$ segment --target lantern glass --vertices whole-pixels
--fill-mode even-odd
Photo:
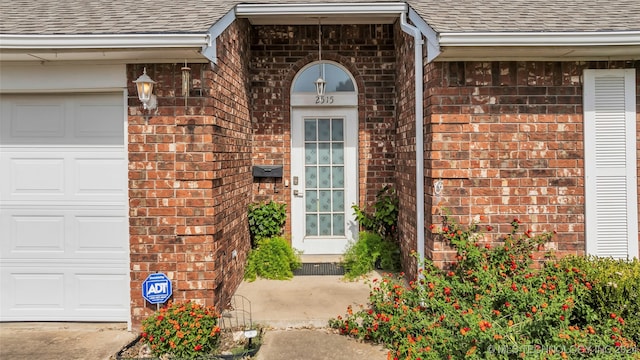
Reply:
[[[317,95],[319,96],[323,96],[325,94],[326,82],[322,77],[319,77],[315,82]]]
[[[139,98],[143,103],[148,101],[150,100],[154,84],[149,82],[138,82],[137,84],[136,82]]]

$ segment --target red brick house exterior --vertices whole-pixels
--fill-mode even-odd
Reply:
[[[588,186],[584,163],[590,160],[585,144],[590,133],[585,129],[585,70],[627,69],[631,75],[635,106],[634,142],[635,195],[626,199],[636,234],[627,235],[628,257],[638,256],[638,184],[640,141],[640,19],[618,24],[608,41],[627,36],[625,45],[570,41],[551,47],[543,44],[483,43],[458,45],[444,35],[473,33],[481,30],[535,37],[527,31],[531,17],[523,16],[513,29],[499,22],[514,16],[509,7],[505,14],[491,15],[484,29],[477,29],[453,15],[464,10],[451,2],[432,4],[420,0],[406,3],[380,3],[380,15],[363,6],[352,9],[342,3],[334,5],[345,17],[322,25],[322,60],[338,65],[352,76],[356,90],[357,160],[357,202],[361,205],[371,204],[378,190],[388,183],[396,189],[400,200],[399,231],[405,272],[413,276],[418,266],[411,253],[416,251],[442,267],[454,254],[428,232],[429,225],[441,223],[440,211],[445,208],[462,223],[497,224],[497,232],[505,232],[512,217],[518,217],[534,232],[557,231],[551,247],[560,255],[589,253],[587,219],[593,189]],[[295,121],[291,91],[299,73],[318,60],[318,25],[302,17],[316,16],[332,4],[307,8],[295,3],[283,3],[309,12],[286,20],[271,7],[209,1],[218,17],[212,18],[208,6],[198,5],[173,15],[175,22],[163,21],[168,28],[147,29],[154,34],[209,31],[201,48],[165,44],[158,53],[150,45],[133,57],[124,49],[104,62],[122,64],[125,100],[125,130],[129,269],[128,292],[129,320],[133,329],[156,308],[141,297],[142,283],[150,273],[163,272],[173,281],[173,300],[191,299],[223,308],[240,283],[250,245],[246,211],[249,203],[272,200],[288,204],[288,214],[291,219],[294,181],[291,122]],[[0,32],[4,76],[12,66],[29,61],[6,54],[31,54],[30,44],[10,49],[10,45],[43,34],[18,26],[8,15]],[[156,81],[157,111],[143,110],[133,82],[145,70]],[[583,31],[582,36],[600,36],[599,29],[609,30],[598,22],[581,29],[562,28],[563,18],[559,18],[554,29],[532,29],[560,36],[567,30]],[[258,165],[283,165],[283,178],[263,179],[253,177],[252,168]],[[418,29],[423,46],[421,66],[414,61],[416,41],[403,22]],[[416,111],[422,110],[422,153],[417,154]],[[190,69],[189,94],[182,94],[183,58]],[[97,28],[94,34],[136,32],[116,22],[111,30]],[[2,94],[25,93],[5,79]],[[0,320],[33,318],[3,310]],[[422,72],[423,93],[416,93],[415,74]],[[285,235],[293,237],[292,221],[287,221]],[[436,7],[448,14],[439,16],[428,10]],[[640,14],[636,4],[625,14]],[[59,31],[73,38],[76,29]],[[181,26],[179,15],[193,22]],[[617,20],[619,13],[599,15]],[[424,173],[417,182],[416,171]],[[587,19],[593,14],[579,13]]]

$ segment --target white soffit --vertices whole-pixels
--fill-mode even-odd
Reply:
[[[466,33],[440,33],[439,38],[441,46],[551,46],[601,46],[624,45],[640,45],[640,31],[608,32],[601,32],[488,32]]]
[[[507,32],[494,33],[490,32],[466,33],[442,33],[438,34],[439,44],[443,50],[441,55],[435,61],[462,61],[471,59],[494,60],[626,60],[635,60],[640,59],[640,31],[627,31],[623,32]]]
[[[130,63],[141,62],[157,59],[170,62],[187,60],[191,62],[208,62],[200,53],[201,49],[209,43],[209,34],[146,34],[70,35],[22,35],[0,34],[0,61],[108,61],[123,60]]]
[[[297,25],[318,24],[318,19],[323,24],[392,24],[398,19],[400,13],[407,13],[408,5],[403,2],[390,2],[388,3],[322,3],[300,4],[237,4],[236,9],[236,18],[247,18],[253,25]]]
[[[0,34],[0,49],[49,49],[54,48],[77,49],[101,49],[124,48],[170,48],[201,47],[207,43],[208,34],[203,33],[199,34],[135,34],[75,35],[24,35]]]
[[[585,61],[640,60],[640,45],[634,46],[549,46],[545,47],[541,46],[536,47],[532,46],[467,46],[463,47],[449,46],[442,46],[442,53],[433,61],[468,61],[472,59],[475,61]]]
[[[15,50],[0,50],[0,62],[13,62],[34,61],[47,62],[62,61],[66,62],[83,61],[91,61],[97,64],[104,63],[146,63],[150,62],[167,63],[178,63],[186,61],[193,63],[206,63],[210,61],[201,54],[200,48],[185,49],[175,48],[170,49],[154,48],[152,49],[119,49],[97,50],[93,49],[71,50],[59,50],[55,49],[43,50],[26,50],[21,51]]]

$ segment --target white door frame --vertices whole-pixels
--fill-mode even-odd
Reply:
[[[350,240],[357,240],[358,228],[351,206],[357,204],[359,183],[358,174],[358,102],[356,81],[346,68],[336,62],[328,61],[321,61],[308,64],[297,73],[291,88],[291,208],[292,246],[306,254],[343,254]],[[340,118],[344,120],[343,136],[344,146],[344,226],[345,234],[340,236],[306,236],[307,208],[305,198],[305,119],[334,119]],[[326,94],[318,95],[314,85],[318,75],[325,80]]]

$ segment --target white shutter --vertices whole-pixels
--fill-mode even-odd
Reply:
[[[586,249],[588,254],[604,257],[622,258],[622,259],[638,257],[638,219],[636,141],[635,69],[617,69],[613,70],[585,70],[584,75],[585,190],[586,210]]]

